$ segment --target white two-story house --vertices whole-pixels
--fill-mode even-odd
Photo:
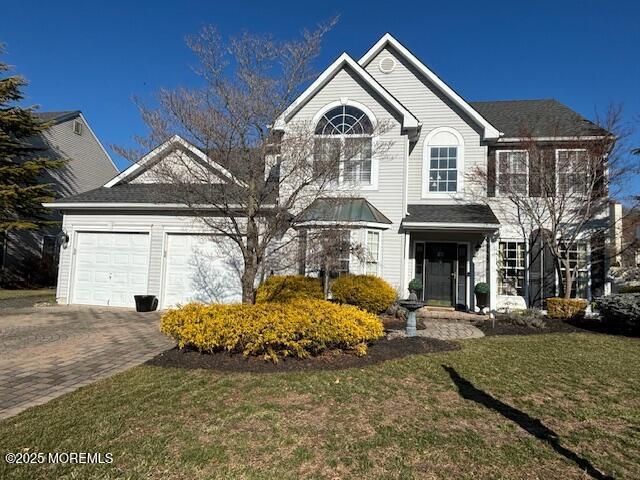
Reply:
[[[372,153],[378,141],[390,146],[381,155],[363,153],[355,161],[341,166],[341,177],[359,186],[348,198],[330,195],[296,210],[298,226],[311,228],[324,222],[343,224],[353,242],[362,243],[368,253],[366,262],[345,259],[345,270],[382,276],[404,296],[411,279],[419,277],[424,287],[418,295],[430,305],[474,309],[473,288],[479,282],[489,283],[491,309],[540,305],[543,298],[557,294],[557,276],[543,246],[508,222],[495,184],[477,185],[469,181],[469,173],[475,169],[491,171],[499,160],[504,165],[521,149],[520,124],[535,119],[537,140],[548,145],[566,144],[595,126],[556,100],[471,102],[464,99],[388,33],[358,60],[345,53],[332,63],[280,117],[273,127],[286,135],[290,125],[299,122],[312,125],[319,141],[369,139]],[[158,295],[161,308],[199,298],[192,277],[196,265],[189,258],[215,255],[216,247],[203,246],[198,229],[178,205],[162,201],[163,185],[154,185],[152,167],[176,149],[208,161],[206,154],[176,136],[99,189],[57,201],[54,206],[64,212],[64,229],[70,241],[61,254],[57,297],[59,302],[131,306],[133,293]],[[585,238],[575,253],[579,266],[577,294],[587,298],[605,292],[606,265],[589,256],[591,239]],[[222,262],[208,268],[215,278],[234,283]],[[220,301],[237,301],[240,293],[231,291]],[[382,124],[387,126],[381,134],[376,127]],[[527,171],[510,173],[527,176]]]

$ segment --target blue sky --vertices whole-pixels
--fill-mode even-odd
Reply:
[[[150,101],[159,88],[194,84],[194,59],[183,39],[207,24],[216,24],[224,35],[246,30],[272,33],[279,38],[292,38],[301,30],[340,13],[341,21],[326,39],[317,67],[323,69],[344,50],[358,58],[388,30],[467,100],[556,98],[589,118],[612,102],[623,103],[628,123],[633,121],[638,131],[640,116],[640,2],[630,0],[609,2],[593,1],[480,2],[476,1],[378,2],[335,1],[255,2],[236,0],[232,2],[196,1],[151,1],[59,2],[12,2],[4,4],[0,42],[4,42],[8,51],[4,58],[29,80],[27,103],[39,105],[42,110],[82,110],[104,145],[133,145],[132,136],[146,133],[132,100],[133,95]],[[640,179],[634,179],[629,189],[640,193]],[[114,159],[121,169],[128,163],[113,153]],[[640,147],[640,135],[637,131],[631,140]]]

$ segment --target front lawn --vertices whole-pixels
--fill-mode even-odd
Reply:
[[[67,395],[0,423],[3,454],[27,448],[39,452],[112,452],[113,465],[82,466],[22,465],[10,467],[0,462],[0,478],[176,478],[531,478],[603,478],[600,472],[619,478],[640,478],[640,343],[638,339],[582,333],[526,336],[498,336],[462,342],[462,350],[409,357],[364,368],[339,371],[262,374],[188,370],[142,366]]]
[[[0,289],[0,300],[15,299],[19,298],[34,297],[51,297],[55,300],[55,289],[49,288],[43,288],[41,289],[32,289],[20,290],[4,289]]]

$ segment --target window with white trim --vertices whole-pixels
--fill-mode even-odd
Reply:
[[[463,138],[455,129],[448,127],[438,127],[430,132],[425,140],[423,159],[423,180],[422,193],[424,198],[432,195],[451,195],[462,190],[463,154],[464,143]]]
[[[564,259],[568,254],[569,266],[573,275],[573,282],[570,297],[588,299],[589,273],[589,252],[587,242],[577,242],[567,251],[566,247],[561,246],[561,254]],[[559,281],[564,283],[564,277],[566,269],[562,261],[560,270],[563,277]]]
[[[429,192],[456,192],[458,182],[457,173],[457,165],[458,147],[430,147],[430,153],[429,190]]]
[[[556,149],[556,169],[558,177],[558,191],[564,194],[583,194],[587,191],[587,187],[589,179],[589,161],[586,149]]]
[[[373,230],[367,230],[366,245],[366,264],[365,273],[369,275],[379,275],[380,255],[380,232]]]
[[[508,241],[503,241],[499,243],[498,268],[498,295],[507,295],[520,296],[524,295],[525,271],[525,259],[526,251],[524,242]]]
[[[499,150],[497,153],[497,181],[498,193],[506,195],[511,195],[516,194],[527,195],[528,191],[528,152],[523,150]]]
[[[336,178],[344,182],[360,185],[372,185],[372,145],[373,125],[371,120],[365,112],[351,105],[342,105],[329,110],[322,115],[315,128],[314,155],[314,167],[318,173],[321,168],[326,172],[335,172]]]
[[[338,275],[348,274],[350,271],[351,238],[351,234],[350,230],[342,230],[335,233],[341,237],[339,244],[339,252],[338,263],[339,265],[337,271]]]

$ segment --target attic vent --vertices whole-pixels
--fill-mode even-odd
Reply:
[[[379,62],[379,67],[380,71],[387,74],[392,72],[395,69],[396,65],[396,60],[392,57],[384,57],[386,58],[382,58]]]
[[[73,132],[78,135],[82,135],[83,127],[82,123],[78,121],[74,121],[73,124]]]

